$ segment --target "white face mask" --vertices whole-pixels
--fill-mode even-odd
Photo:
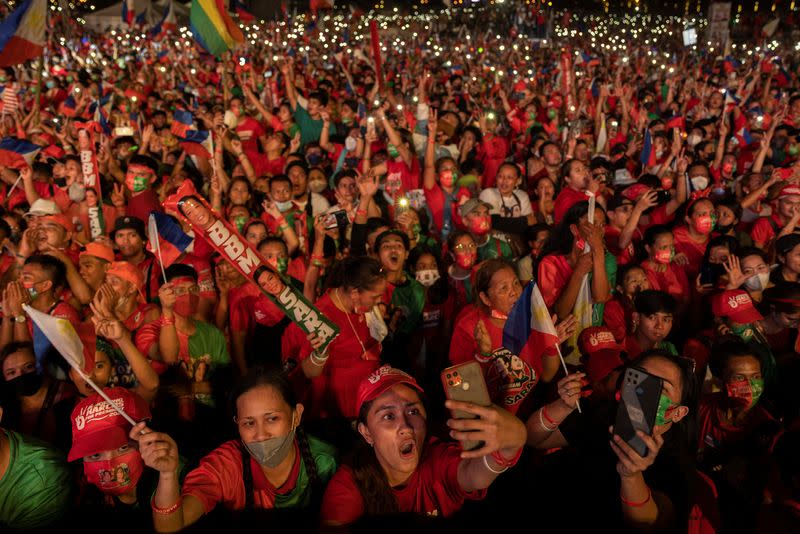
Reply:
[[[693,148],[702,141],[702,137],[700,135],[696,134],[692,134],[688,136],[687,140],[687,144],[692,148]]]
[[[281,202],[275,201],[274,203],[278,210],[282,212],[288,211],[292,206],[292,202],[290,201]]]
[[[693,189],[698,191],[706,189],[708,187],[709,181],[708,177],[702,176],[698,176],[690,179]]]
[[[746,290],[755,292],[758,291],[763,291],[767,286],[769,281],[770,273],[759,273],[752,276],[743,283]]]
[[[357,146],[357,140],[352,137],[348,136],[345,140],[345,147],[347,151],[351,152],[355,150]]]
[[[434,269],[428,269],[416,271],[416,280],[425,287],[429,287],[433,285],[436,281],[440,279],[440,274],[438,270]]]
[[[323,180],[314,180],[309,182],[308,186],[310,191],[314,193],[320,193],[324,191],[327,187],[327,183]]]
[[[375,305],[370,311],[365,314],[366,322],[370,332],[371,337],[380,343],[388,334],[388,328],[385,323],[379,308]]]

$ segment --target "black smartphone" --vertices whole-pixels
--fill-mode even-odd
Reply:
[[[614,433],[619,436],[643,458],[648,454],[648,448],[642,439],[637,436],[636,431],[639,430],[648,435],[652,435],[663,385],[662,379],[637,368],[628,368],[625,373],[620,393],[620,400],[617,411]]]
[[[700,284],[703,285],[709,285],[708,284],[716,286],[724,271],[723,265],[718,264],[705,263],[701,266],[700,275]]]
[[[667,190],[660,189],[656,191],[656,200],[659,205],[664,204],[670,201],[672,197],[671,192]]]
[[[343,228],[349,224],[349,220],[346,210],[340,209],[325,214],[324,216],[325,228],[328,229]]]

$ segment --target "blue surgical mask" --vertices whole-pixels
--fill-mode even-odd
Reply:
[[[307,155],[307,160],[310,165],[317,165],[321,162],[322,158],[321,154],[313,153]]]

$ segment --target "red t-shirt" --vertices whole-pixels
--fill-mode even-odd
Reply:
[[[775,229],[773,227],[773,223],[778,229],[783,228],[784,224],[777,215],[774,213],[768,217],[762,217],[756,220],[752,227],[751,234],[750,232],[753,241],[756,246],[765,247],[771,244],[776,235]]]
[[[59,300],[47,313],[51,316],[65,319],[74,325],[80,324],[80,316],[77,310],[73,306],[62,300]],[[29,320],[26,323],[31,339],[33,339],[33,322]]]
[[[261,293],[257,287],[249,283],[245,283],[241,285],[230,289],[228,294],[229,310],[229,324],[231,332],[246,332],[250,333],[253,325],[254,311],[254,302]]]
[[[548,308],[552,308],[565,288],[574,270],[569,264],[565,256],[561,255],[548,255],[543,258],[539,265],[537,276],[537,282],[543,297],[544,301]]]
[[[478,157],[484,168],[481,184],[482,189],[494,187],[497,173],[499,168],[505,160],[509,152],[509,143],[505,138],[496,136],[491,134],[483,138],[483,140],[479,145],[477,152]]]
[[[684,267],[688,279],[694,280],[699,272],[709,239],[708,237],[702,242],[697,242],[690,237],[688,227],[684,226],[679,226],[673,230],[675,249],[676,253],[685,253],[690,263]]]
[[[698,411],[698,427],[700,431],[698,437],[699,441],[698,445],[700,449],[711,448],[724,448],[752,435],[753,430],[768,421],[773,420],[772,416],[763,408],[758,403],[746,417],[745,424],[740,427],[728,425],[720,420],[719,413],[721,405],[725,398],[725,392],[717,392],[705,396],[700,403]]]
[[[211,512],[221,502],[226,509],[235,511],[244,510],[246,503],[245,487],[242,481],[243,473],[242,449],[239,440],[232,440],[223,444],[202,459],[198,467],[187,474],[182,486],[182,496],[190,495],[200,501],[206,514]],[[288,494],[294,490],[300,470],[301,455],[295,443],[296,455],[292,470],[283,486],[276,488],[266,479],[259,464],[251,457],[249,462],[253,479],[253,506],[259,509],[273,509],[276,494]]]
[[[481,365],[492,402],[505,408],[513,414],[522,409],[527,411],[529,395],[538,383],[543,369],[541,355],[524,350],[522,355],[517,355],[505,350],[496,351],[503,346],[503,326],[498,326],[476,306],[472,305],[466,308],[458,315],[451,342],[449,358],[452,365],[474,361],[478,361]],[[484,358],[479,352],[474,333],[479,320],[482,320],[491,339],[493,354]]]
[[[619,241],[621,234],[621,230],[611,225],[605,225],[605,242],[608,249],[616,258],[618,266],[623,266],[629,264],[635,257],[635,250],[634,241],[641,239],[641,234],[637,229],[632,237],[631,241],[625,249],[620,248]]]
[[[412,190],[420,188],[421,176],[421,169],[418,159],[414,157],[410,168],[403,160],[398,161],[386,160],[387,172],[387,183],[393,180],[399,180],[402,185],[402,191],[406,192]]]
[[[251,152],[247,154],[256,175],[258,177],[268,175],[273,176],[283,174],[286,163],[286,158],[282,156],[272,160],[268,159],[265,154]]]
[[[125,212],[127,216],[135,217],[147,223],[150,213],[153,211],[164,212],[157,195],[153,189],[147,189],[129,199]]]
[[[683,268],[673,263],[668,264],[666,272],[657,272],[650,260],[647,260],[641,265],[644,270],[652,289],[663,291],[673,296],[679,302],[688,302],[690,295],[690,288],[686,273]]]
[[[466,499],[479,500],[485,496],[486,490],[471,492],[465,492],[458,483],[458,469],[461,462],[461,446],[456,443],[447,443],[431,438],[427,443],[418,467],[404,486],[398,489],[392,488],[400,512],[424,514],[430,516],[450,516],[459,510]],[[354,522],[364,515],[364,499],[355,482],[352,468],[343,465],[335,474],[326,488],[322,503],[321,521],[349,524]]]
[[[356,395],[360,382],[380,366],[381,344],[370,335],[364,314],[345,313],[336,306],[331,298],[332,292],[328,292],[317,301],[315,305],[319,311],[339,327],[340,333],[328,346],[329,357],[321,375],[311,380],[313,412],[323,417],[339,415],[352,419],[357,417]],[[287,330],[287,334],[301,341],[297,355],[299,362],[310,356],[312,349],[305,336],[296,324],[292,323]]]
[[[261,123],[250,117],[241,118],[236,128],[236,132],[240,139],[242,144],[242,148],[247,154],[249,159],[251,153],[257,154],[259,150],[258,145],[258,137],[265,135],[265,130],[261,124]]]
[[[618,295],[604,305],[603,319],[604,325],[613,333],[615,340],[619,343],[624,343],[627,333],[628,324],[630,324],[631,314],[633,310],[622,302],[625,297]]]
[[[571,187],[566,187],[557,196],[554,203],[554,220],[556,224],[559,224],[568,210],[576,203],[588,200],[588,197],[585,192],[576,190]]]
[[[445,192],[437,183],[430,189],[423,189],[427,205],[431,213],[436,233],[441,232],[444,222],[445,209],[449,209],[451,213],[451,224],[453,229],[462,226],[460,215],[458,212],[458,202],[463,198],[470,198],[470,191],[462,187],[454,191],[455,202],[450,203],[447,207],[445,206],[446,196]]]

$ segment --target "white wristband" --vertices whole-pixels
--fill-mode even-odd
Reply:
[[[483,462],[487,469],[496,474],[500,474],[504,472],[509,468],[505,467],[500,470],[496,470],[489,465],[486,454],[481,458],[483,458]]]

